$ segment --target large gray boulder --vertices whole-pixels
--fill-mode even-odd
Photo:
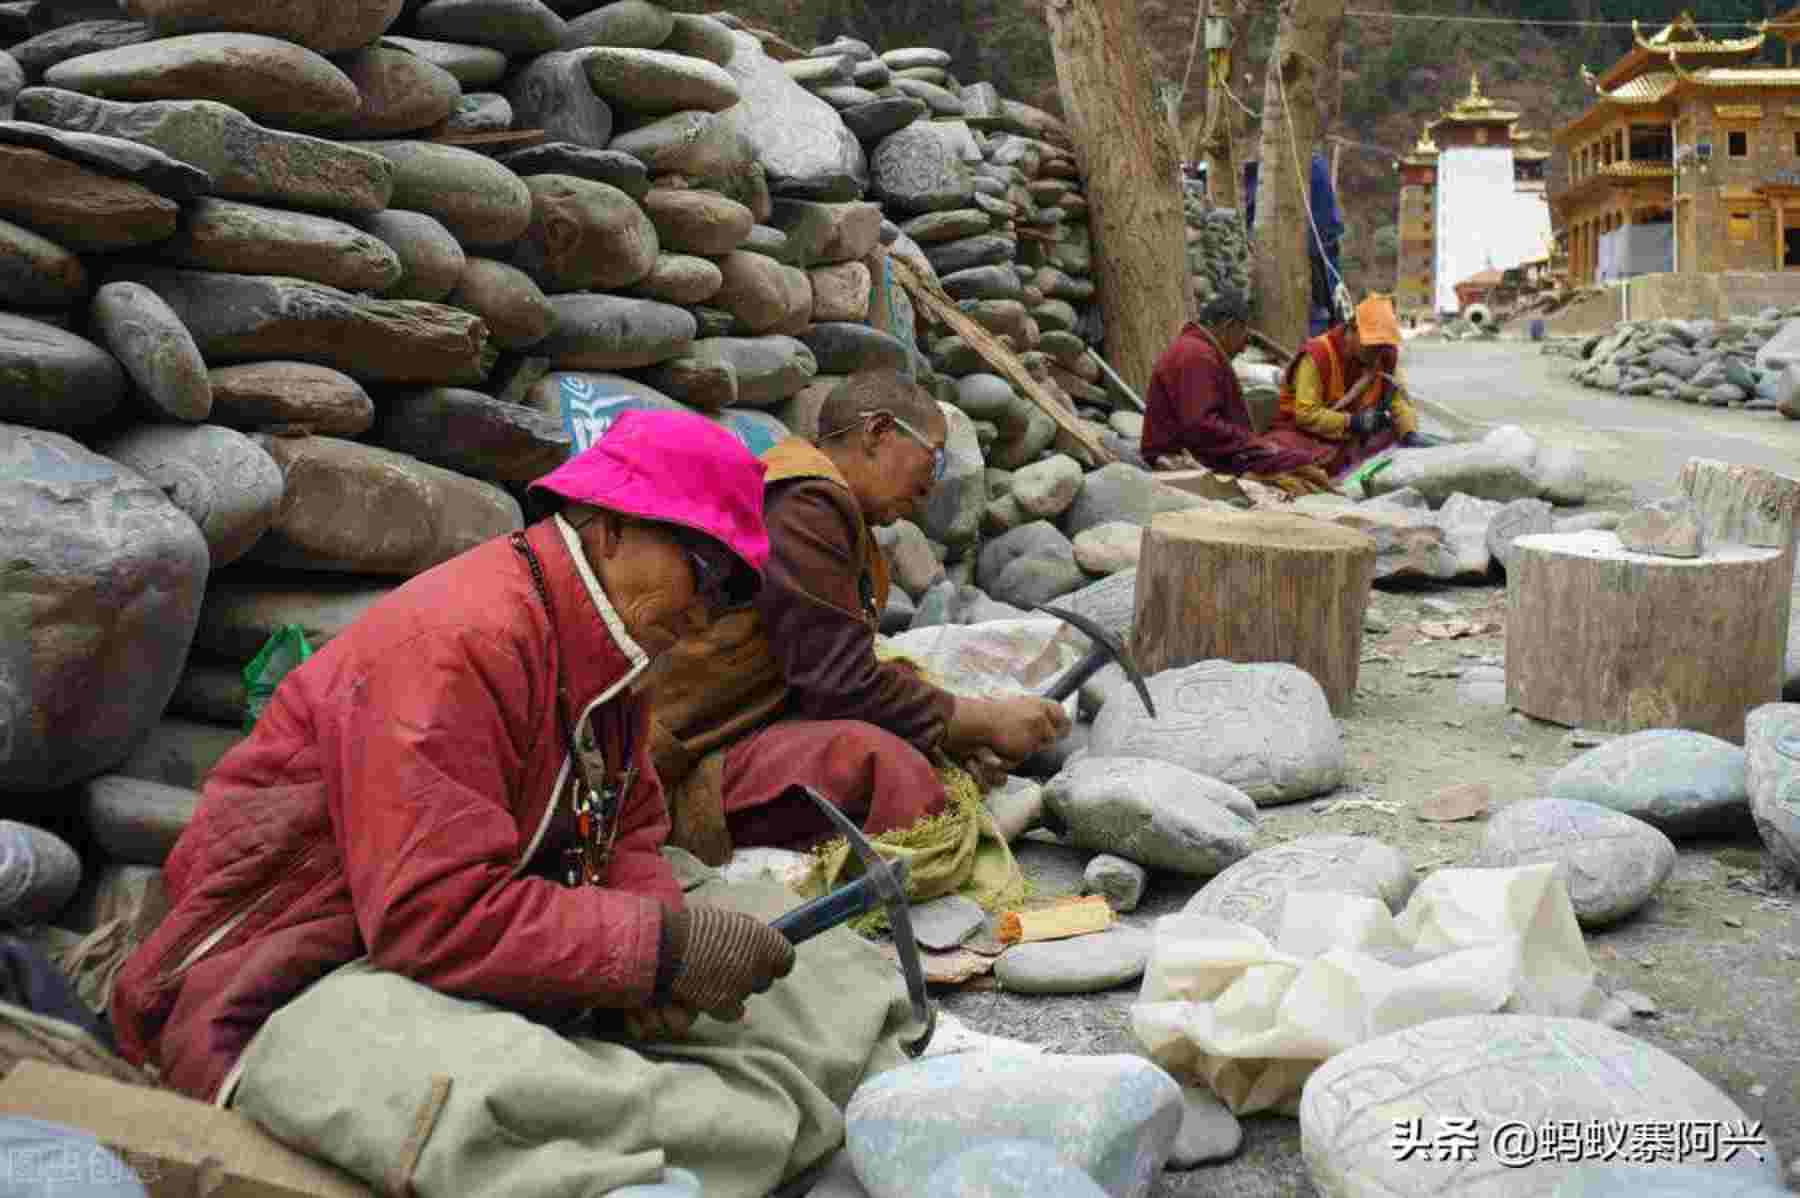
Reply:
[[[1179,1085],[1157,1066],[1137,1055],[1073,1056],[1001,1053],[965,1053],[917,1061],[869,1078],[857,1089],[845,1111],[847,1147],[857,1176],[873,1198],[914,1198],[929,1191],[923,1181],[974,1143],[1020,1138],[1047,1146],[1068,1163],[1091,1176],[1111,1198],[1143,1198],[1158,1177],[1179,1129],[1183,1105]]]
[[[93,424],[110,414],[126,393],[126,374],[116,359],[101,346],[49,323],[0,312],[0,421],[48,429],[72,430]]]
[[[208,547],[198,527],[149,480],[59,434],[0,424],[0,527],[7,530],[6,636],[0,638],[0,792],[53,790],[105,770],[122,758],[165,708],[178,680],[198,621],[209,564]]]
[[[1746,719],[1747,782],[1750,790],[1751,811],[1766,849],[1779,869],[1800,878],[1800,704],[1780,703],[1763,705],[1753,710]]]
[[[1211,877],[1250,854],[1256,830],[1254,802],[1229,785],[1164,762],[1143,759],[1095,757],[1091,753],[1070,764],[1044,787],[1047,812],[1064,826],[1067,838],[1077,847],[1112,854],[1144,866],[1197,877]]]
[[[974,178],[960,151],[959,143],[952,133],[933,122],[913,122],[884,137],[876,147],[871,164],[874,191],[888,207],[907,214],[967,208],[971,204],[974,191]]]
[[[1596,803],[1645,822],[1672,837],[1695,834],[1745,817],[1749,803],[1746,750],[1701,732],[1677,729],[1652,729],[1618,737],[1580,756],[1551,776],[1546,797]]]
[[[1583,1167],[1584,1153],[1540,1153],[1542,1129],[1552,1127],[1751,1126],[1743,1110],[1699,1073],[1658,1047],[1592,1020],[1491,1013],[1438,1019],[1363,1042],[1333,1056],[1308,1077],[1299,1104],[1302,1154],[1318,1192],[1348,1198],[1479,1194],[1486,1198],[1537,1198]],[[1722,1188],[1688,1191],[1697,1194],[1730,1193],[1730,1180],[1745,1175],[1778,1178],[1779,1164],[1742,1151],[1707,1167],[1721,1176]],[[1396,1119],[1437,1143],[1437,1151],[1396,1152]],[[1469,1160],[1446,1148],[1452,1119],[1474,1129],[1477,1141]]]
[[[770,59],[755,36],[740,31],[733,35],[738,49],[724,68],[737,83],[742,100],[722,114],[720,120],[750,141],[773,194],[806,199],[834,201],[859,200],[869,181],[868,166],[861,145],[833,108],[792,80],[779,62]]]
[[[1147,681],[1159,715],[1153,718],[1136,703],[1107,703],[1096,718],[1090,743],[1091,753],[1104,757],[1148,757],[1172,763],[1232,785],[1264,805],[1307,798],[1330,791],[1342,781],[1346,757],[1340,731],[1318,682],[1300,668],[1284,663],[1243,664],[1221,661],[1206,661],[1163,671]]]
[[[297,208],[337,212],[375,212],[387,206],[394,190],[394,166],[369,150],[309,136],[263,128],[235,108],[210,100],[172,100],[135,104],[106,100],[56,88],[29,88],[19,94],[19,118],[58,128],[115,136],[153,147],[209,175],[212,194]]]
[[[1344,893],[1380,900],[1394,913],[1402,911],[1416,883],[1410,864],[1397,850],[1369,837],[1340,835],[1310,835],[1257,851],[1226,869],[1196,892],[1183,909],[1184,914],[1206,915],[1251,925],[1273,941],[1278,938],[1289,893]]]
[[[1374,496],[1410,487],[1421,492],[1435,508],[1456,492],[1503,503],[1523,498],[1542,498],[1558,503],[1581,503],[1584,497],[1585,477],[1578,457],[1562,447],[1544,446],[1517,426],[1505,426],[1492,430],[1478,442],[1395,450],[1392,465],[1370,478],[1364,486]]]
[[[142,424],[102,445],[99,452],[147,478],[195,523],[206,540],[212,569],[218,569],[244,555],[270,526],[284,491],[283,473],[267,453],[242,433],[214,424]]]
[[[940,403],[947,422],[946,467],[945,477],[936,484],[917,522],[929,538],[942,544],[961,546],[969,544],[979,535],[981,515],[986,502],[985,465],[973,421],[958,408]]]
[[[1213,502],[1158,481],[1151,472],[1123,463],[1112,463],[1086,475],[1079,491],[1065,514],[1063,528],[1072,537],[1097,525],[1123,521],[1147,526],[1161,512],[1214,507]]]
[[[1575,916],[1584,927],[1601,927],[1625,917],[1646,903],[1672,871],[1677,853],[1668,837],[1647,823],[1598,804],[1579,800],[1548,798],[1510,804],[1491,817],[1473,863],[1482,868],[1507,868],[1546,863],[1556,865],[1567,887]]]
[[[386,449],[328,437],[262,437],[259,441],[282,469],[287,486],[275,522],[251,553],[257,561],[293,569],[407,576],[417,574],[489,539],[521,528],[523,520],[519,504],[502,488]]]

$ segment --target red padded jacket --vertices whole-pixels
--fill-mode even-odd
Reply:
[[[163,867],[172,912],[121,970],[110,1009],[123,1053],[188,1095],[211,1100],[257,1029],[276,1008],[334,968],[360,957],[448,993],[539,1011],[640,1005],[654,989],[664,909],[680,909],[681,891],[660,851],[669,827],[660,785],[648,757],[648,702],[626,689],[646,661],[618,621],[566,525],[549,519],[527,530],[553,601],[551,622],[521,554],[500,537],[408,581],[282,681],[251,736],[226,755],[207,778],[199,808]],[[638,762],[638,781],[619,806],[619,829],[606,887],[568,887],[527,864],[561,860],[558,841],[573,834],[568,797],[571,769],[555,698],[559,674],[575,721],[592,716],[599,745]]]

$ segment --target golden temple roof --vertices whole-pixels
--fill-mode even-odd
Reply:
[[[1451,110],[1440,116],[1433,124],[1446,123],[1487,123],[1510,122],[1518,119],[1522,113],[1484,95],[1481,91],[1478,73],[1472,73],[1470,90],[1468,95],[1458,100]]]
[[[1760,49],[1767,36],[1767,22],[1763,22],[1763,28],[1745,38],[1716,40],[1707,38],[1701,34],[1691,13],[1685,11],[1649,39],[1643,38],[1639,23],[1634,19],[1632,23],[1634,41],[1638,48],[1653,52],[1661,52],[1673,48],[1684,54],[1735,54],[1752,53]]]

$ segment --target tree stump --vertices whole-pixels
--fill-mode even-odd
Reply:
[[[1375,567],[1376,543],[1363,533],[1307,517],[1280,513],[1188,510],[1156,515],[1144,535],[1136,583],[1132,653],[1145,675],[1207,659],[1291,663],[1312,675],[1321,685],[1335,714],[1347,711],[1358,680],[1363,620]]]
[[[1789,548],[1720,544],[1698,559],[1665,557],[1626,551],[1612,531],[1532,535],[1514,541],[1515,563],[1508,573],[1507,702],[1521,712],[1558,723],[1623,733],[1650,728],[1687,728],[1742,743],[1747,710],[1780,697],[1788,612]]]

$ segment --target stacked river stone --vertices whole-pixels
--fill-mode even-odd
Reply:
[[[720,421],[758,452],[789,431],[815,432],[818,405],[838,378],[867,367],[907,368],[945,402],[955,431],[956,465],[923,523],[933,550],[971,576],[989,496],[988,456],[1009,470],[1055,456],[1057,428],[956,338],[934,340],[894,279],[889,255],[901,255],[1013,348],[1051,394],[1103,420],[1111,406],[1086,347],[1097,339],[1085,209],[1065,131],[1052,116],[951,77],[947,55],[925,47],[878,53],[849,39],[804,54],[731,18],[674,13],[645,0],[288,0],[273,6],[194,0],[37,0],[0,6],[0,333],[0,525],[8,530],[0,668],[0,813],[40,824],[0,857],[0,919],[27,914],[82,931],[112,912],[140,930],[155,918],[156,873],[209,767],[243,734],[246,666],[284,625],[299,625],[315,650],[406,578],[523,522],[522,487],[580,448],[622,407],[692,408]],[[77,858],[45,838],[50,825],[83,851],[88,884],[71,905]]]
[[[1223,289],[1248,297],[1251,293],[1249,242],[1241,215],[1237,209],[1208,207],[1204,197],[1205,185],[1199,181],[1187,180],[1184,184],[1184,209],[1190,287],[1199,309]]]

